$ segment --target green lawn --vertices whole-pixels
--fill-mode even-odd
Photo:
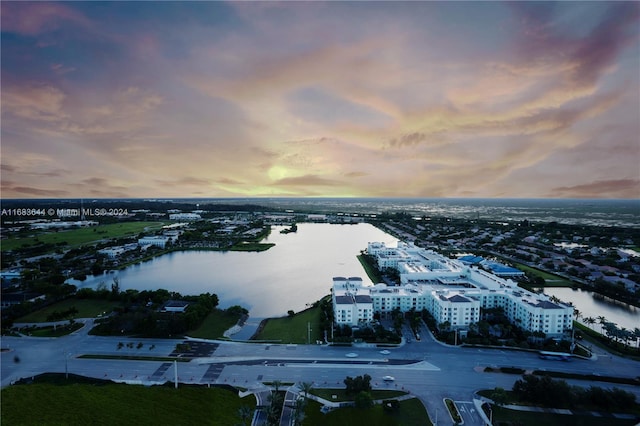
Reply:
[[[135,236],[142,232],[146,232],[145,227],[148,231],[160,229],[163,224],[162,222],[124,222],[120,223],[101,225],[93,227],[67,230],[54,231],[38,234],[34,237],[11,239],[2,240],[2,251],[6,251],[25,246],[31,246],[40,243],[55,244],[66,243],[66,247],[71,248],[76,247],[99,240],[117,238],[128,236]]]
[[[531,412],[511,410],[501,407],[493,406],[493,424],[497,426],[505,425],[532,426],[544,425],[547,426],[600,426],[604,425],[611,426],[627,426],[636,425],[638,422],[630,419],[619,419],[612,417],[599,417],[584,415],[566,415],[560,414]]]
[[[364,255],[358,255],[357,257],[360,263],[364,269],[367,275],[373,283],[379,283],[383,282],[383,278],[379,273],[373,266],[369,264]]]
[[[81,299],[69,298],[31,313],[18,319],[14,322],[47,322],[47,316],[56,311],[62,312],[74,307],[78,310],[78,314],[73,318],[94,318],[106,312],[107,314],[112,311],[114,307],[119,306],[119,302],[115,302],[104,300]]]
[[[574,283],[560,276],[543,271],[539,269],[533,268],[523,264],[515,262],[512,262],[515,268],[517,268],[525,272],[529,272],[535,275],[542,277],[545,281],[545,287],[572,287]]]
[[[351,407],[337,409],[323,415],[320,411],[321,404],[314,401],[309,401],[302,424],[304,426],[323,426],[327,425],[336,426],[352,426],[356,425],[379,426],[414,426],[412,425],[428,426],[432,425],[428,417],[426,410],[421,402],[416,398],[404,401],[401,401],[399,411],[393,414],[384,412],[382,405],[376,405],[369,409],[363,410]]]
[[[346,389],[337,389],[313,388],[310,393],[326,400],[335,402],[340,401],[353,401],[353,395],[346,395]],[[395,390],[382,390],[376,389],[371,391],[372,398],[375,400],[382,399],[392,399],[407,394],[407,392]],[[372,383],[377,380],[372,379]],[[336,395],[335,399],[331,396]]]
[[[30,335],[36,337],[60,337],[71,333],[78,330],[85,325],[81,323],[76,323],[71,325],[57,326],[56,327],[50,326],[39,328],[29,332]]]
[[[235,325],[240,318],[240,315],[229,313],[223,310],[216,309],[207,316],[199,328],[186,333],[188,336],[201,338],[212,339],[223,337],[223,333],[230,328]]]
[[[310,322],[311,332],[311,343],[324,338],[322,330],[320,330],[320,319],[321,311],[320,307],[314,307],[298,313],[293,317],[272,318],[268,319],[264,327],[255,338],[255,340],[267,340],[280,341],[284,343],[306,344],[308,337],[308,325]]]
[[[243,242],[235,245],[231,247],[230,251],[245,251],[258,252],[265,251],[276,245],[273,243],[269,243],[247,242]]]
[[[255,399],[252,395],[241,399],[236,394],[227,389],[201,386],[180,386],[177,390],[170,386],[155,386],[149,387],[119,384],[82,384],[70,379],[69,384],[59,383],[39,383],[11,386],[1,390],[1,411],[0,420],[3,425],[64,425],[68,426],[103,425],[156,425],[161,424],[184,425],[234,425],[240,423],[239,409],[243,404],[255,409]]]

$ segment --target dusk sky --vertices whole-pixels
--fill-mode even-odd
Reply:
[[[640,2],[509,2],[328,2],[102,2],[38,3],[1,1],[1,170],[2,198],[205,197],[474,197],[529,198],[640,198]]]

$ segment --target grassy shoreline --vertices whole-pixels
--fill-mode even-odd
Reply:
[[[299,312],[292,317],[270,318],[263,320],[255,334],[251,338],[251,340],[262,341],[278,341],[282,343],[293,344],[300,344],[313,343],[318,340],[323,340],[324,336],[320,327],[320,321],[321,309],[319,305],[308,308]],[[309,334],[309,328],[311,328],[311,332]],[[306,341],[310,338],[310,342]]]

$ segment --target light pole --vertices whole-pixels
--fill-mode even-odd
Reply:
[[[65,365],[65,379],[68,379],[68,360],[69,354],[66,349],[62,351],[64,359]]]
[[[174,360],[174,375],[175,389],[179,388],[178,387],[178,375],[177,364],[177,360]]]
[[[308,335],[307,344],[310,344],[310,335],[311,331],[310,322],[308,322]]]

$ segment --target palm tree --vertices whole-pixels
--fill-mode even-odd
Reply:
[[[597,319],[599,323],[601,326],[601,334],[604,334],[604,326],[607,322],[606,318],[603,316],[598,316]]]
[[[272,383],[273,388],[274,386],[274,391],[277,393],[279,391],[280,387],[282,384],[282,382],[278,380],[274,380]]]
[[[242,422],[243,425],[246,425],[246,421],[252,419],[254,410],[250,407],[246,405],[242,405],[238,411],[239,416],[240,415]]]
[[[588,318],[584,318],[585,322],[589,325],[592,330],[593,330],[593,324],[595,324],[596,320],[595,318],[591,317],[586,317]]]
[[[618,330],[617,324],[611,322],[607,322],[604,324],[605,334],[609,340],[618,336],[619,328]]]
[[[300,387],[304,393],[305,399],[309,398],[308,397],[309,392],[312,390],[313,386],[313,382],[302,382],[300,385]]]
[[[636,345],[639,350],[640,350],[640,342],[638,339],[640,339],[640,328],[635,327],[633,331],[633,338],[635,338],[636,340]]]
[[[276,391],[269,394],[267,398],[269,405],[265,411],[267,415],[269,424],[277,424],[278,419],[277,417],[280,412],[281,414],[282,406],[284,401],[282,396]]]
[[[297,398],[295,402],[293,414],[293,422],[294,426],[302,425],[301,424],[303,420],[305,416],[306,400],[302,398]]]
[[[631,336],[631,332],[624,327],[622,327],[619,329],[619,333],[618,337],[623,341],[625,346],[628,346],[628,342]]]
[[[582,313],[578,310],[580,309],[574,308],[574,314],[576,321],[580,321],[578,320],[582,317]]]

